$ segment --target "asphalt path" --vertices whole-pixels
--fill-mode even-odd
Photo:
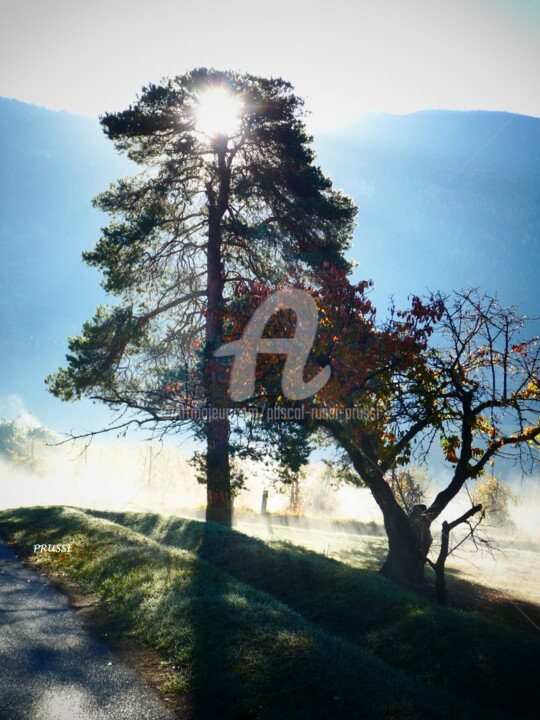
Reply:
[[[90,636],[65,596],[36,571],[24,565],[7,546],[0,542],[0,720],[175,720],[176,715],[163,704],[159,696],[134,670],[123,663],[109,648]]]

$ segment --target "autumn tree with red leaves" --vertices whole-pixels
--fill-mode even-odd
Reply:
[[[278,356],[261,356],[257,371],[258,385],[252,402],[304,408],[302,424],[313,433],[324,433],[347,455],[359,482],[368,486],[383,515],[390,550],[381,572],[396,581],[422,583],[430,544],[419,543],[418,519],[404,509],[388,479],[389,472],[415,458],[424,459],[435,441],[441,445],[445,461],[452,469],[452,479],[421,515],[421,523],[426,531],[470,480],[478,479],[495,456],[511,456],[527,471],[538,458],[539,439],[540,363],[537,338],[523,339],[529,322],[513,308],[505,308],[496,300],[472,290],[455,294],[451,299],[435,295],[424,301],[414,296],[410,308],[402,312],[392,308],[385,322],[376,321],[376,314],[368,296],[369,282],[352,285],[343,271],[328,267],[316,288],[295,281],[315,298],[319,311],[319,331],[304,375],[308,380],[329,363],[332,370],[331,380],[313,397],[298,404],[284,397],[280,385],[283,359]],[[237,339],[253,310],[273,289],[258,284],[237,289],[238,299],[235,319],[231,318],[229,339]],[[267,327],[268,337],[294,335],[294,313],[283,311]]]

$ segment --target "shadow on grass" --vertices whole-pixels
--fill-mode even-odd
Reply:
[[[321,628],[375,654],[386,662],[410,675],[487,705],[493,709],[502,708],[516,717],[529,717],[536,701],[537,685],[536,668],[540,663],[540,640],[519,634],[508,628],[496,625],[474,613],[466,614],[434,606],[412,593],[399,588],[373,572],[348,566],[303,548],[287,543],[271,544],[213,524],[155,515],[151,521],[147,514],[125,513],[116,517],[116,521],[138,532],[151,526],[150,537],[163,545],[187,550],[245,584],[269,594]],[[93,513],[102,517],[110,517],[110,513]]]

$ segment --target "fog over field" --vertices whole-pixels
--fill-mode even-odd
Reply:
[[[40,505],[70,505],[103,510],[156,512],[204,518],[206,488],[197,482],[194,469],[189,463],[191,452],[155,442],[96,439],[89,445],[81,440],[56,446],[37,443],[33,450],[36,470],[32,471],[19,464],[0,459],[0,480],[3,490],[0,500],[0,509]],[[272,484],[273,470],[253,463],[245,463],[247,486],[235,500],[236,526],[239,531],[276,541],[293,542],[356,566],[378,568],[387,548],[381,514],[368,489],[344,484],[336,488],[330,481],[322,463],[312,462],[301,481],[296,515],[291,513],[291,488]],[[469,539],[449,557],[448,567],[464,579],[508,593],[515,597],[540,602],[540,530],[537,519],[540,511],[540,484],[537,476],[521,478],[516,472],[509,483],[519,502],[509,505],[510,523],[499,527],[486,527],[481,534],[493,544],[493,551],[486,550],[481,542],[476,548]],[[440,523],[443,519],[452,520],[469,507],[467,495],[463,494],[450,505],[443,517],[432,525],[435,542],[432,553],[436,553]],[[267,516],[260,515],[262,496],[265,489],[269,491]],[[428,502],[438,489],[433,482],[428,490]],[[347,525],[346,520],[356,521],[357,525]]]

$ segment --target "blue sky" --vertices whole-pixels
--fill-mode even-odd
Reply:
[[[540,117],[540,0],[361,0],[307,1],[275,0],[271,3],[242,0],[202,3],[156,0],[0,0],[0,94],[51,108],[91,115],[122,108],[131,102],[143,84],[199,66],[239,69],[262,75],[282,76],[292,82],[312,113],[312,129],[336,129],[360,113],[381,111],[403,113],[429,108],[506,110]]]

